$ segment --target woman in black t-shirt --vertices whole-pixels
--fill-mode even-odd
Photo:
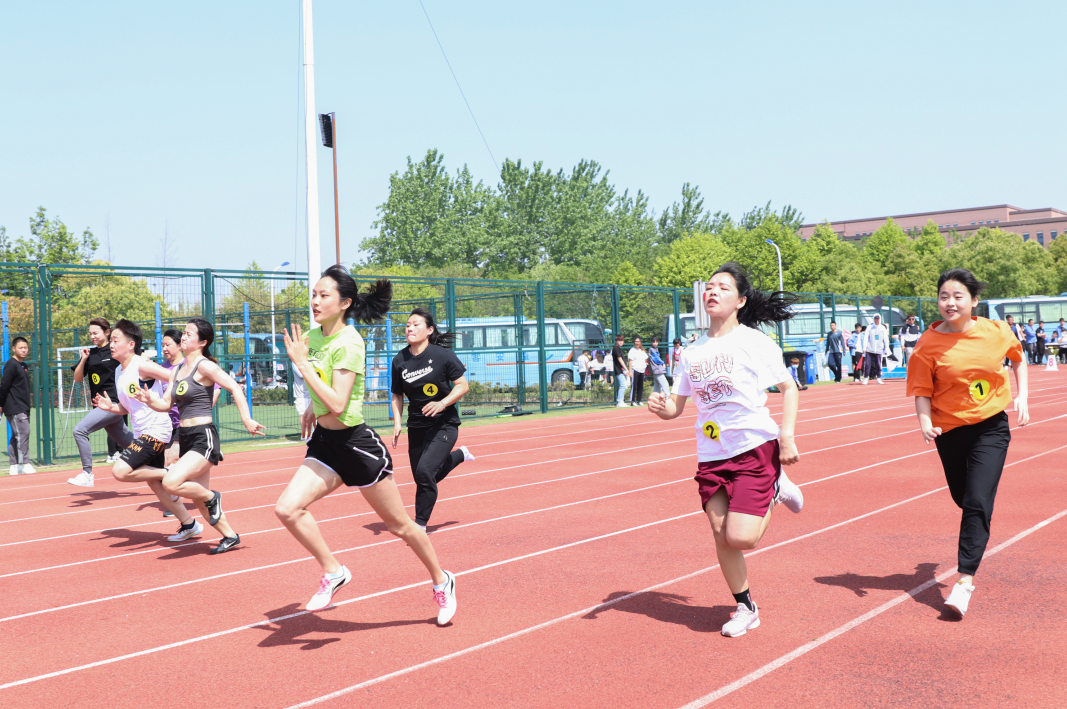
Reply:
[[[407,422],[410,466],[417,486],[415,522],[425,530],[438,496],[437,486],[460,462],[475,459],[465,446],[452,450],[458,438],[458,427],[461,422],[455,405],[469,390],[464,366],[450,348],[455,335],[438,331],[431,313],[417,307],[409,317],[406,327],[407,347],[400,351],[393,360],[391,370],[391,403],[394,422],[393,445],[395,449],[401,432],[401,419],[405,395],[410,402]]]

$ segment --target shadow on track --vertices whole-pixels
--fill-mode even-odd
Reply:
[[[838,586],[851,590],[859,597],[866,597],[869,590],[881,590],[906,592],[935,578],[935,571],[940,564],[934,563],[919,563],[912,574],[892,574],[884,577],[846,573],[835,576],[815,577],[814,581],[820,584]],[[940,588],[945,588],[945,584],[939,583],[913,597],[915,601],[940,612],[940,620],[957,620],[956,616],[946,610]]]
[[[168,560],[179,559],[207,554],[210,548],[218,543],[217,533],[214,539],[205,528],[205,534],[180,543],[167,542],[165,538],[174,532],[161,533],[123,529],[111,529],[100,532],[100,536],[89,541],[99,541],[111,539],[119,540],[109,546],[113,548],[126,548],[138,550],[157,548],[162,552],[167,552],[158,557],[161,560]],[[233,553],[244,548],[243,544],[233,549]]]
[[[619,611],[643,615],[660,622],[682,625],[696,632],[709,633],[720,633],[722,627],[730,618],[737,606],[714,606],[710,607],[689,605],[690,597],[675,594],[659,592],[648,592],[591,612],[582,618],[592,620],[597,619],[599,614],[609,611]],[[608,603],[631,593],[631,591],[616,591],[605,598],[602,603]]]
[[[263,630],[271,633],[258,643],[258,647],[281,647],[300,644],[300,650],[315,650],[340,641],[341,637],[315,638],[305,638],[301,636],[319,633],[330,634],[339,634],[394,627],[425,624],[436,625],[436,619],[402,620],[374,623],[363,623],[332,619],[316,613],[309,613],[280,623],[264,626],[256,626],[256,630]],[[269,611],[265,615],[269,618],[289,615],[300,610],[301,604],[293,603],[281,608]]]
[[[72,501],[69,507],[76,508],[88,507],[97,502],[107,500],[146,496],[145,494],[132,491],[94,491],[90,492],[85,492],[73,493],[72,496],[84,496]],[[158,501],[154,494],[150,493],[147,495]]]
[[[387,525],[383,522],[375,522],[363,525],[364,528],[372,532],[376,536],[388,533]],[[431,524],[427,526],[427,533],[429,534],[448,526],[459,524],[459,521],[454,520],[438,524]]]

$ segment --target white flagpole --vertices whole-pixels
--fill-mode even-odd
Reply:
[[[309,304],[309,318],[310,316],[310,292],[319,277],[321,269],[317,172],[317,119],[315,108],[312,0],[303,0],[303,43],[305,106],[306,179],[307,190],[306,201],[306,213]],[[315,326],[313,317],[310,326]]]

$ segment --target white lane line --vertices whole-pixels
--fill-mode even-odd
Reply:
[[[197,637],[108,659],[11,682],[0,686],[1,690],[151,654],[234,633],[244,630],[282,621],[308,614],[307,610]],[[611,602],[599,604],[476,646],[395,672],[340,691],[344,693],[375,683],[490,646],[509,638],[516,637],[619,602],[621,598]],[[522,559],[541,555],[652,526],[704,514],[698,510],[692,512],[540,551],[457,573],[457,576],[473,573],[477,570],[493,568]],[[748,553],[746,557],[765,552],[800,541],[925,497],[946,489],[941,487],[858,516]],[[386,590],[334,604],[338,606],[426,585],[424,581]],[[715,565],[657,585],[631,595],[635,595],[704,573],[718,567]]]
[[[916,596],[924,591],[948,578],[958,572],[955,567],[895,598],[894,598],[806,644],[801,646],[728,685],[685,705],[680,709],[699,709],[708,705],[759,679],[869,620]],[[1064,510],[1023,531],[985,553],[984,558],[991,556],[1067,515],[1067,510]]]
[[[151,548],[141,550],[44,567],[0,574],[0,579],[105,561],[122,560],[130,557],[154,553],[165,554],[175,549],[202,544],[211,544],[215,540],[199,540],[170,546],[156,546],[154,542]],[[457,500],[559,482],[637,467],[641,467],[684,458],[692,458],[693,454],[672,457],[572,475],[560,478],[530,482],[506,487],[443,498],[438,502]],[[374,514],[373,510],[331,518],[317,520],[319,524],[335,521],[345,520]],[[277,527],[242,533],[244,537],[265,533],[286,531],[285,526]],[[478,523],[469,523],[461,525],[454,525],[438,530],[455,529],[470,526]],[[413,508],[415,504],[408,504],[405,508]],[[359,491],[353,491],[345,494],[354,494]],[[9,618],[0,618],[1,622]]]
[[[222,578],[314,560],[309,556],[211,576],[198,578],[157,587],[101,598],[0,618],[0,623],[22,618],[114,600],[122,598],[175,588]],[[501,521],[560,509],[646,491],[689,481],[690,477],[640,488],[534,510],[520,512],[489,519],[446,527],[436,530],[433,535]],[[334,555],[400,542],[399,538],[394,538],[334,551]],[[197,544],[204,542],[193,542]]]
[[[611,600],[577,611],[556,618],[440,657],[395,671],[292,706],[287,709],[301,709],[323,703],[361,689],[478,651],[524,635],[556,625],[564,621],[599,611],[623,601],[694,577],[718,568],[716,564]],[[819,530],[771,545],[745,554],[746,558],[751,556],[794,543],[919,499],[946,489],[942,487]]]

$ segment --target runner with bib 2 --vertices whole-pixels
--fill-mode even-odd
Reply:
[[[907,371],[907,395],[913,397],[923,439],[936,444],[953,501],[962,511],[958,548],[958,568],[960,576],[945,603],[957,616],[964,617],[974,590],[973,578],[983,557],[989,538],[992,512],[1011,437],[1006,409],[1013,401],[1004,360],[1012,361],[1018,390],[1014,405],[1019,426],[1028,424],[1028,375],[1021,343],[1006,323],[972,316],[983,287],[969,270],[958,268],[942,273],[938,283],[938,304],[943,320],[937,321],[919,338]]]
[[[425,530],[438,497],[437,485],[459,464],[475,458],[464,445],[453,451],[461,421],[455,404],[469,391],[464,366],[451,349],[454,333],[443,333],[438,329],[431,313],[418,307],[410,315],[405,330],[408,346],[400,351],[392,361],[391,376],[392,408],[394,424],[393,447],[397,446],[401,430],[400,424],[405,395],[410,403],[407,420],[409,461],[417,487],[415,522]]]

